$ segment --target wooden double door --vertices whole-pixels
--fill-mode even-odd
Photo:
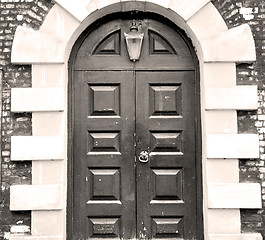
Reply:
[[[72,73],[72,140],[73,146],[72,151],[71,188],[67,191],[72,191],[70,221],[72,225],[71,240],[88,239],[154,239],[199,239],[200,211],[198,201],[198,165],[197,161],[196,98],[195,84],[196,74],[193,57],[183,37],[176,30],[155,20],[138,17],[136,22],[145,36],[140,60],[134,63],[129,60],[123,35],[130,29],[131,19],[121,18],[110,21],[85,34],[81,40],[74,57]]]

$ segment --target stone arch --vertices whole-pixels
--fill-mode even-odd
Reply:
[[[127,11],[131,5],[133,9],[142,8],[148,11],[166,15],[181,28],[185,31],[192,41],[200,61],[201,89],[202,143],[203,179],[204,231],[205,239],[214,240],[237,239],[261,239],[260,234],[241,234],[240,221],[240,208],[261,208],[261,194],[260,185],[255,183],[239,183],[238,158],[259,158],[259,143],[258,136],[254,134],[237,134],[237,119],[236,110],[250,110],[257,109],[257,86],[236,86],[236,62],[253,62],[256,58],[254,41],[249,27],[247,23],[229,30],[222,17],[212,3],[208,0],[188,0],[189,8],[186,0],[152,0],[148,1],[108,0],[80,0],[76,1],[66,0],[57,0],[38,32],[19,25],[16,31],[12,49],[11,59],[13,64],[32,64],[32,88],[13,88],[11,94],[11,112],[32,112],[33,136],[12,136],[11,141],[11,161],[32,160],[32,185],[19,185],[11,186],[10,210],[32,210],[32,223],[31,236],[19,237],[11,235],[10,239],[43,239],[63,240],[66,236],[67,135],[67,106],[68,58],[75,41],[88,25],[101,16],[112,12]],[[44,132],[43,124],[47,125]]]

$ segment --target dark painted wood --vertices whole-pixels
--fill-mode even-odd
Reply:
[[[134,105],[135,97],[134,75],[133,72],[87,71],[75,71],[74,76],[75,81],[74,96],[74,133],[73,140],[74,148],[73,152],[74,184],[73,214],[74,220],[74,240],[103,237],[104,238],[119,238],[130,239],[134,238],[136,233],[135,188],[134,163],[134,139],[135,125],[134,121],[135,115]],[[110,223],[114,224],[111,228]]]
[[[181,31],[166,24],[146,17],[142,14],[119,14],[119,19],[110,19],[104,24],[98,23],[84,32],[75,46],[70,70],[72,74],[71,107],[72,117],[68,127],[73,130],[72,139],[69,139],[70,157],[70,172],[69,176],[73,176],[73,181],[69,180],[69,191],[73,191],[69,198],[68,205],[70,213],[68,223],[71,229],[68,239],[107,238],[130,239],[134,238],[143,239],[161,238],[166,239],[202,239],[202,220],[201,181],[200,150],[195,143],[200,141],[198,115],[199,117],[198,99],[195,82],[198,69],[194,62],[196,58]],[[129,60],[123,35],[129,31],[133,17],[136,21],[141,32],[146,33],[140,60],[134,63]],[[150,160],[146,163],[139,162],[138,158],[142,150],[150,152]],[[158,42],[163,44],[155,50],[154,46],[149,47],[155,37],[149,38],[154,33]],[[135,7],[135,3],[121,4],[123,12]],[[140,3],[136,6],[141,10],[147,3]]]
[[[93,53],[91,54],[96,55],[120,55],[120,41],[121,35],[119,30],[116,32],[112,33],[108,36],[103,39],[96,47]]]
[[[119,18],[118,20],[114,20],[100,26],[91,33],[84,40],[78,52],[76,57],[75,68],[77,70],[106,70],[104,69],[113,70],[120,70],[122,69],[126,70],[134,68],[133,67],[128,57],[124,39],[124,33],[122,30],[123,23]],[[117,33],[119,35],[118,39],[119,51],[120,54],[94,54],[94,52],[98,46],[105,38],[113,33]]]
[[[142,15],[136,16],[136,21],[139,28],[139,32],[144,33],[144,38],[140,60],[133,64],[129,59],[123,33],[128,33],[132,24],[132,19],[127,20],[124,15],[125,20],[120,19],[111,21],[99,27],[88,35],[90,37],[84,37],[84,39],[77,54],[75,62],[75,69],[80,70],[146,70],[194,70],[195,68],[192,55],[183,38],[183,37],[174,30],[165,24],[149,19],[145,19]],[[168,36],[164,41],[171,47],[168,46],[175,54],[164,53],[163,51],[153,54],[153,50],[150,46],[151,41],[149,40],[151,34],[155,35]],[[98,47],[106,39],[112,35],[117,34],[120,36],[115,38],[120,44],[116,43],[116,48],[117,48],[115,54],[108,53],[94,54]]]
[[[149,53],[150,55],[155,54],[171,54],[176,55],[176,51],[167,40],[162,37],[159,33],[154,32],[150,30],[148,31],[149,39]]]
[[[145,38],[143,43],[143,47],[140,60],[136,62],[136,69],[143,70],[194,70],[194,64],[192,56],[184,40],[181,35],[171,28],[165,24],[151,19],[143,19],[139,18],[139,23],[141,27],[141,31],[145,33]],[[150,45],[150,41],[149,39],[152,32],[164,37],[167,42],[174,50],[176,54],[166,54],[162,52],[156,54],[152,54]]]
[[[195,80],[193,71],[187,71],[183,72],[136,72],[136,154],[137,156],[144,150],[149,152],[150,158],[148,163],[137,162],[137,197],[138,239],[145,238],[150,239],[158,237],[165,239],[171,238],[196,239],[196,158],[195,154],[196,150],[195,133],[194,135],[195,123],[195,87],[194,89]],[[169,118],[173,124],[168,124]],[[175,126],[181,126],[179,129]],[[164,229],[159,232],[160,228]]]

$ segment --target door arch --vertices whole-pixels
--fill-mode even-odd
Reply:
[[[119,14],[102,19],[85,30],[75,45],[70,60],[71,84],[70,95],[71,127],[70,144],[72,148],[68,158],[73,160],[70,169],[68,192],[69,218],[69,239],[96,238],[102,237],[113,238],[136,239],[167,238],[202,239],[202,212],[201,159],[199,119],[200,113],[199,101],[198,61],[189,41],[177,27],[169,21],[159,21],[160,15],[136,13],[129,17],[124,14]],[[145,34],[140,60],[134,63],[129,60],[124,39],[124,32],[128,32],[133,19],[136,19],[139,30]],[[150,159],[147,164],[136,160],[142,151],[147,151]]]

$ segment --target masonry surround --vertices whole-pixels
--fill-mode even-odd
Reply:
[[[79,36],[88,26],[101,17],[108,14],[122,11],[139,10],[156,13],[167,17],[179,27],[184,30],[194,45],[200,64],[201,99],[202,147],[203,199],[204,235],[205,240],[262,240],[261,234],[256,233],[242,234],[240,224],[240,208],[261,208],[261,186],[256,183],[239,183],[238,158],[259,158],[259,140],[257,134],[237,134],[237,110],[257,110],[257,86],[236,86],[236,63],[256,61],[255,46],[251,31],[247,23],[229,30],[220,14],[209,0],[188,0],[190,8],[186,8],[187,0],[160,0],[140,1],[110,0],[80,0],[76,1],[66,0],[57,0],[38,32],[20,25],[17,29],[13,43],[11,60],[13,64],[32,64],[32,88],[14,88],[11,92],[11,112],[32,112],[32,136],[12,136],[11,141],[11,161],[32,160],[32,185],[15,185],[10,188],[10,207],[11,211],[32,210],[32,216],[31,235],[10,234],[10,240],[28,239],[33,240],[45,239],[50,240],[66,240],[67,174],[68,115],[67,111],[68,91],[68,60],[74,44]]]

